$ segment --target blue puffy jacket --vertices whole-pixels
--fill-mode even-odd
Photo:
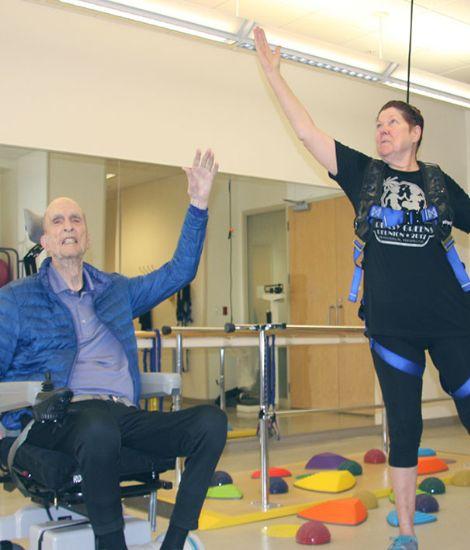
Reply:
[[[55,388],[66,386],[77,355],[77,340],[72,317],[68,309],[55,294],[50,286],[47,271],[50,261],[49,257],[42,264],[38,274],[11,283],[0,289],[0,381],[44,380],[46,371],[50,371]],[[133,323],[133,319],[151,309],[189,283],[195,276],[203,247],[207,222],[207,212],[190,206],[186,215],[178,245],[172,260],[148,275],[130,278],[115,273],[111,274],[102,272],[88,264],[84,265],[95,286],[94,303],[96,315],[107,327],[122,345],[126,354],[134,387],[135,402],[139,401],[140,393],[137,347]],[[2,422],[7,429],[19,429],[19,415],[25,411],[3,414]]]

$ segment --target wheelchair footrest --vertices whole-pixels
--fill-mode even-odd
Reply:
[[[19,509],[12,515],[0,517],[0,540],[19,539],[28,537],[30,526],[37,524],[47,522],[49,518],[44,507],[32,504]],[[68,518],[76,520],[83,520],[84,516],[75,513],[67,509],[59,507],[58,509],[51,507],[50,512],[55,521],[61,518]]]
[[[121,486],[121,498],[125,498],[143,496],[160,489],[169,490],[174,486],[171,482],[162,480],[156,480],[146,483],[135,485]]]
[[[32,526],[30,532],[30,548],[41,548],[41,550],[62,550],[65,548],[68,550],[94,550],[95,546],[95,539],[93,531],[90,524],[79,520],[72,521],[66,520],[58,522],[47,522]],[[150,526],[148,522],[137,518],[126,516],[124,531],[127,545],[144,544],[150,542],[151,538]]]

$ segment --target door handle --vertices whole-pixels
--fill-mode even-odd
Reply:
[[[328,325],[332,326],[333,324],[333,316],[332,314],[335,309],[336,311],[336,306],[334,305],[330,305],[328,309]],[[335,316],[336,318],[336,315]]]
[[[340,297],[337,302],[336,309],[336,324],[338,325],[342,324],[342,318],[341,314],[344,312],[344,308],[342,303],[342,299]]]

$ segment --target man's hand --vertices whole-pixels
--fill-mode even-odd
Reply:
[[[280,46],[276,47],[273,53],[268,43],[264,30],[259,27],[255,27],[254,31],[254,36],[257,55],[262,68],[266,75],[268,76],[273,73],[279,72],[280,66]]]
[[[214,154],[209,148],[201,158],[201,151],[197,150],[191,167],[183,168],[187,176],[188,182],[188,193],[191,204],[201,209],[206,209],[208,205],[208,201],[214,178],[218,170],[218,164],[214,160]]]

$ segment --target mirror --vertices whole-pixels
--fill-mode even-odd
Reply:
[[[175,248],[188,204],[186,176],[180,167],[167,166],[5,146],[0,146],[0,247],[17,250],[21,260],[34,246],[27,236],[24,225],[24,208],[42,214],[51,199],[67,195],[79,202],[86,214],[91,237],[91,247],[85,259],[100,269],[119,272],[129,277],[143,275],[169,260]],[[289,321],[289,239],[288,230],[289,212],[299,216],[310,209],[310,203],[344,196],[336,187],[326,188],[218,173],[210,201],[207,238],[197,277],[190,285],[190,307],[185,318],[178,321],[196,326],[223,326],[225,322],[265,322],[268,310],[273,321]],[[195,399],[216,399],[218,392],[219,351],[198,349],[186,355],[185,396]],[[226,389],[251,387],[255,395],[258,376],[257,350],[253,348],[231,349],[226,358]],[[173,296],[152,311],[151,318],[154,327],[177,324],[177,300]],[[279,349],[279,399],[287,404],[289,399],[286,349]],[[163,356],[163,369],[171,370],[172,354],[167,350]],[[19,274],[12,268],[11,277],[24,276],[24,263],[20,262]],[[45,254],[35,259],[40,263]]]

